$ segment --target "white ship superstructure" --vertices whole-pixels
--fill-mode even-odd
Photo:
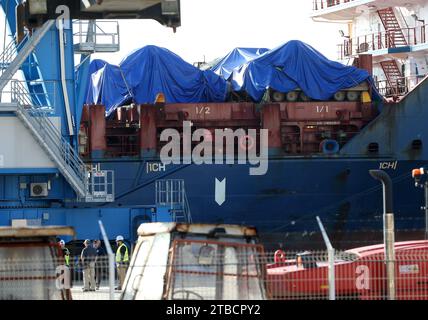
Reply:
[[[378,89],[384,96],[398,98],[410,91],[428,74],[428,0],[313,0],[313,8],[312,17],[314,21],[319,21],[344,23],[344,28],[340,31],[338,49],[338,60],[345,64],[352,64],[359,54],[373,54],[373,75]]]

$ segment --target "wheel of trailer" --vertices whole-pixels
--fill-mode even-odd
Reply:
[[[359,100],[360,96],[360,92],[356,91],[348,91],[346,95],[347,96],[347,100],[350,101],[354,102]]]
[[[346,93],[343,91],[339,91],[335,93],[334,98],[335,101],[344,101],[346,97]]]
[[[296,102],[298,100],[299,96],[298,92],[296,91],[292,91],[288,92],[286,96],[286,100],[290,102]]]
[[[275,102],[281,102],[285,100],[285,94],[281,92],[277,91],[273,91],[272,96],[272,100]]]
[[[308,96],[302,91],[300,94],[300,97],[301,101],[306,102],[311,101],[311,98]]]

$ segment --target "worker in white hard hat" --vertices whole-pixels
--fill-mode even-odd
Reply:
[[[65,247],[65,241],[61,239],[59,242],[60,247],[62,252],[63,258],[64,256],[65,264],[68,268],[69,266],[70,256],[70,252],[68,248]]]
[[[122,287],[125,279],[126,273],[129,263],[129,253],[128,248],[124,242],[124,240],[123,236],[119,235],[116,238],[117,248],[118,246],[116,253],[116,264],[119,280],[119,286],[115,289],[118,290],[122,290]]]
[[[70,270],[70,253],[69,249],[65,247],[65,241],[61,239],[58,243],[60,248],[60,254],[64,259],[64,263],[65,267],[63,277],[64,277],[63,281],[65,291],[64,292],[67,298],[67,299],[71,299],[71,293],[70,289],[72,286],[72,278]],[[65,285],[68,284],[68,287]]]

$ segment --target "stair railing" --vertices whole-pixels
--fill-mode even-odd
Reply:
[[[170,207],[172,213],[172,217],[173,221],[178,222],[177,211],[182,212],[182,216],[187,223],[192,223],[192,220],[190,211],[190,207],[185,189],[184,180],[180,179],[169,179],[165,180],[156,180],[155,185],[156,201],[156,205],[166,206]]]
[[[11,84],[11,101],[17,103],[19,113],[32,128],[32,130],[37,132],[40,136],[40,138],[50,152],[52,157],[54,157],[60,166],[61,171],[66,171],[66,175],[73,180],[72,182],[81,196],[85,195],[87,175],[85,165],[72,146],[68,143],[43,110],[38,109],[33,106],[30,95],[22,83],[14,80]]]
[[[8,66],[13,60],[16,56],[17,54],[29,38],[29,34],[28,33],[18,45],[16,42],[16,37],[13,37],[12,41],[6,46],[4,50],[0,55],[0,61],[1,65],[0,69],[2,73]]]

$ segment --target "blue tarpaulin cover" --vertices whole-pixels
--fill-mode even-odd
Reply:
[[[260,101],[268,88],[285,93],[299,88],[304,91],[307,96],[317,100],[328,100],[338,91],[356,86],[362,82],[371,78],[367,71],[351,66],[346,66],[340,63],[329,60],[323,55],[312,47],[300,41],[293,40],[266,53],[250,61],[234,71],[232,75],[232,87],[234,91],[245,91],[256,101]]]
[[[366,80],[372,83],[372,79],[367,71],[329,60],[315,49],[300,41],[294,40],[271,50],[263,49],[247,49],[237,48],[223,58],[221,62],[214,68],[221,76],[210,70],[203,71],[186,62],[178,56],[166,49],[154,46],[147,46],[133,52],[122,61],[119,66],[112,65],[100,60],[94,60],[89,68],[92,70],[86,104],[105,104],[107,116],[118,107],[133,102],[141,104],[154,102],[158,93],[163,93],[167,103],[184,103],[223,102],[227,99],[228,85],[225,79],[229,80],[234,91],[245,91],[257,102],[261,101],[268,88],[282,92],[288,92],[299,88],[304,91],[306,95],[316,100],[329,100],[338,91],[353,87]],[[375,96],[377,90],[373,90]]]
[[[102,68],[107,64],[109,64],[107,62],[101,59],[94,59],[90,62],[88,71],[89,77],[88,86],[86,91],[84,101],[86,102],[88,101],[88,97],[92,97],[90,98],[91,102],[93,98],[93,89],[91,79],[91,75],[98,71],[98,70]]]
[[[268,51],[270,50],[266,48],[235,48],[224,57],[215,65],[211,69],[214,73],[223,76],[227,81],[234,71],[246,63],[253,60]]]
[[[107,116],[118,107],[132,101],[139,104],[154,102],[158,93],[163,93],[167,103],[225,102],[228,86],[225,80],[210,70],[204,71],[198,69],[167,49],[154,46],[146,46],[130,54],[117,66],[106,64],[97,71],[91,74],[89,93],[86,102],[90,104],[97,103],[105,104]],[[93,66],[94,70],[101,65]]]
[[[89,67],[89,74],[92,74],[102,68],[107,64],[108,64],[107,62],[101,59],[93,59],[90,64]]]
[[[119,66],[117,66],[106,63],[103,67],[91,74],[90,85],[90,89],[87,96],[86,104],[101,104],[106,106],[106,114],[109,115],[118,107],[132,102],[132,93],[128,88],[124,79],[123,74]]]

